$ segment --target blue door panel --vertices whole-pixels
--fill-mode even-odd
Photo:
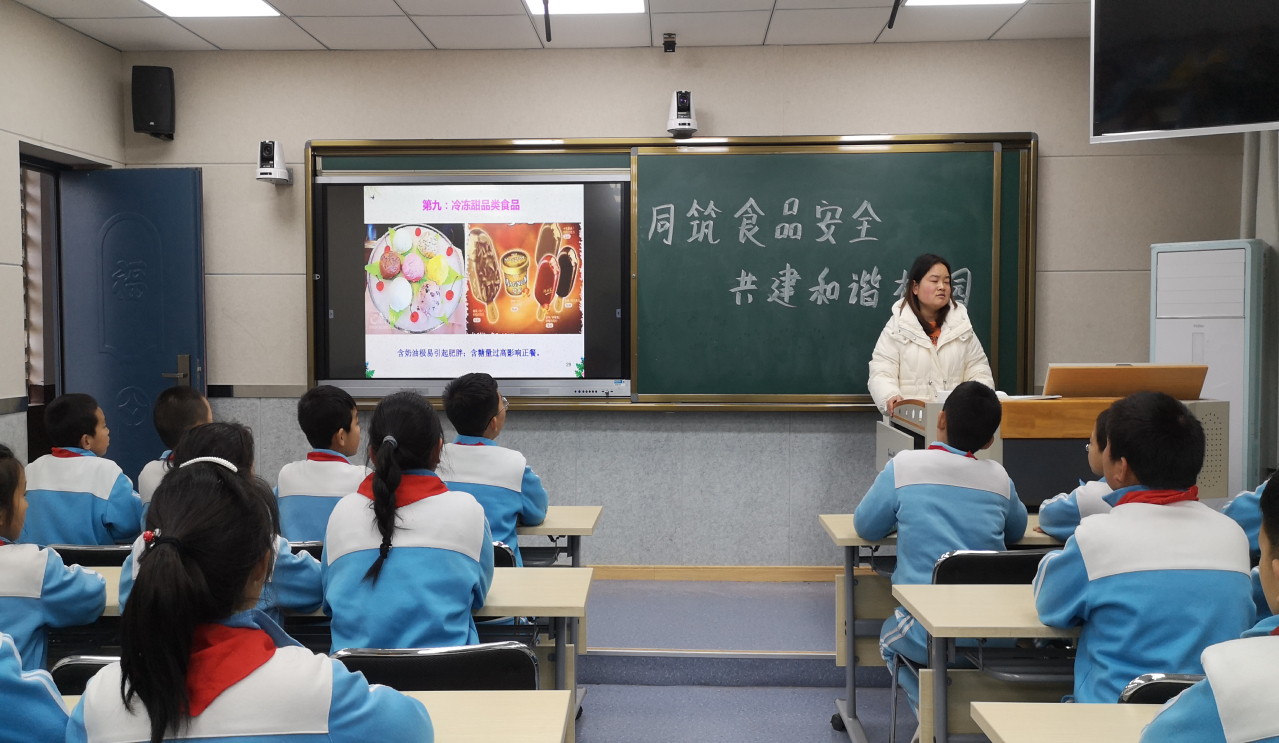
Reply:
[[[190,356],[191,385],[205,392],[201,184],[200,169],[125,169],[66,173],[61,176],[61,236],[63,372],[64,391],[93,394],[104,411],[112,438],[108,453],[134,481],[144,464],[164,448],[152,424],[152,404],[160,391],[179,382],[161,375],[178,372],[178,356]]]

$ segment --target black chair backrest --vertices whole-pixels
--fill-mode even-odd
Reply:
[[[308,541],[306,542],[289,542],[291,550],[295,555],[302,552],[306,552],[313,556],[316,560],[321,560],[324,546],[324,541]]]
[[[1134,704],[1163,704],[1205,677],[1201,675],[1171,674],[1154,673],[1141,675],[1128,684],[1120,695],[1119,702]]]
[[[1032,584],[1040,562],[1049,549],[999,552],[993,551],[955,551],[944,554],[935,564],[933,574],[933,584]]]
[[[88,682],[99,670],[108,665],[120,661],[118,656],[75,655],[64,658],[56,663],[49,671],[61,695],[82,695]]]
[[[118,567],[123,565],[127,556],[131,553],[132,545],[49,545],[49,547],[58,553],[66,565],[80,565],[84,567]]]
[[[511,547],[500,541],[493,541],[494,563],[494,568],[516,567],[514,552]]]
[[[539,686],[538,664],[535,654],[522,643],[509,641],[451,648],[386,650],[380,649],[345,649],[331,655],[350,670],[362,672],[369,683],[384,685],[403,692],[415,691],[530,690],[537,690]]]

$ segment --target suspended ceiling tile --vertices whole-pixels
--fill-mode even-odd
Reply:
[[[771,11],[774,6],[774,0],[649,0],[649,9],[652,14],[665,13],[684,13],[730,11],[747,11],[758,10]]]
[[[878,40],[882,42],[920,42],[943,41],[986,40],[999,30],[1022,6],[1018,5],[956,6],[911,6],[904,3],[899,12],[893,29],[884,29]]]
[[[803,9],[838,9],[857,8],[892,7],[893,0],[777,0],[776,10]]]
[[[683,13],[653,13],[652,18],[652,43],[656,46],[661,44],[665,33],[675,33],[677,37],[677,47],[759,45],[763,43],[771,14],[768,10],[758,11]]]
[[[886,8],[848,8],[844,9],[801,9],[779,10],[774,12],[765,43],[773,45],[793,45],[867,43],[873,42],[880,33],[888,19],[890,10]]]
[[[432,45],[407,16],[392,17],[295,17],[295,21],[328,48],[336,50],[390,50],[431,49]]]
[[[1090,5],[1078,3],[1059,3],[1057,4],[1029,4],[1025,6],[997,32],[993,38],[999,39],[1087,38],[1090,34],[1091,18]]]
[[[1091,0],[1029,0],[1029,4],[1079,4],[1089,6],[1091,9]]]
[[[196,51],[217,49],[213,45],[166,17],[148,18],[62,19],[64,24],[110,46],[123,51]]]
[[[83,0],[19,0],[17,1],[47,16],[58,19],[67,18],[112,18],[157,17],[162,15],[158,11],[140,0],[96,0],[90,3]]]
[[[237,50],[315,50],[324,49],[323,45],[287,17],[230,18],[195,18],[181,19],[179,23],[222,49]]]
[[[629,14],[565,15],[551,15],[552,42],[545,44],[546,48],[578,48],[647,47],[651,45],[649,16],[645,13]],[[543,34],[543,16],[535,15],[533,19],[539,34]]]
[[[438,49],[521,49],[540,48],[538,38],[526,14],[505,16],[415,16],[413,20]]]
[[[516,15],[527,15],[522,0],[398,0],[398,4],[404,12],[412,16],[451,16]]]
[[[283,14],[291,16],[340,16],[357,17],[380,16],[403,16],[404,12],[399,8],[394,0],[266,0]]]

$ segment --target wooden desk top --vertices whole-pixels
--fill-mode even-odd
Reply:
[[[1142,729],[1155,717],[1162,705],[1118,704],[1077,704],[973,702],[971,706],[972,717],[993,743],[1075,743],[1080,740],[1095,743],[1138,743]]]
[[[585,616],[587,598],[592,580],[593,568],[496,568],[485,605],[474,613],[479,616],[514,616],[581,617]],[[107,605],[103,616],[118,616],[119,607],[118,587],[121,567],[95,568],[107,580]]]
[[[589,536],[593,534],[602,513],[602,506],[549,506],[544,523],[534,526],[517,526],[516,532],[520,535],[580,536]]]
[[[570,715],[571,692],[567,690],[540,690],[536,691],[457,691],[409,692],[405,695],[423,702],[430,716],[436,739],[445,743],[560,743],[564,736]],[[79,702],[80,696],[62,696],[69,710]]]
[[[948,638],[1062,638],[1079,636],[1079,628],[1064,629],[1049,627],[1039,621],[1031,585],[901,585],[893,587],[893,595],[933,636]]]
[[[892,534],[882,540],[877,541],[862,539],[855,531],[853,514],[827,514],[818,516],[822,526],[838,547],[854,546],[879,546],[896,544],[896,533]],[[1026,534],[1016,545],[1024,547],[1056,547],[1062,544],[1046,534],[1033,531],[1039,524],[1038,514],[1029,514]]]

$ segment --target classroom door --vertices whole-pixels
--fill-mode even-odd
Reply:
[[[147,461],[156,458],[164,448],[152,423],[153,402],[162,389],[177,384],[189,384],[205,392],[201,170],[188,168],[69,172],[61,175],[61,251],[63,391],[89,393],[98,400],[112,433],[108,455],[134,480]]]

